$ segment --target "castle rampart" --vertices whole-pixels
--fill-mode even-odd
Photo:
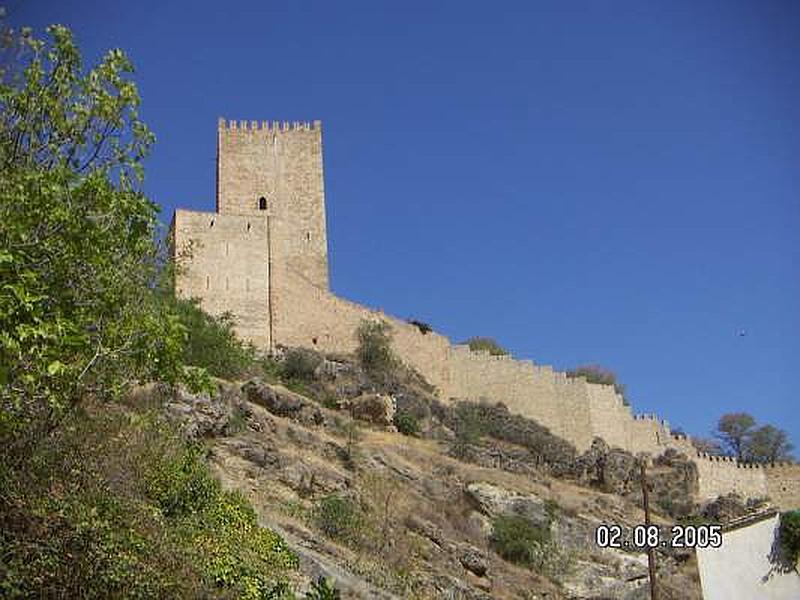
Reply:
[[[329,353],[352,353],[356,348],[356,331],[364,319],[382,319],[392,327],[394,351],[436,387],[441,398],[501,401],[512,411],[537,421],[584,452],[598,436],[611,445],[635,453],[658,454],[671,447],[691,456],[698,466],[700,495],[706,499],[732,490],[754,498],[773,494],[783,507],[800,506],[800,468],[796,466],[767,467],[740,465],[733,461],[697,455],[688,437],[671,433],[668,423],[652,415],[634,415],[613,386],[588,383],[584,378],[571,378],[551,367],[470,350],[434,332],[423,333],[414,325],[336,296],[329,291],[321,131],[321,122],[220,121],[218,126],[217,213],[177,210],[172,228],[177,256],[191,246],[191,254],[176,278],[176,292],[183,297],[199,297],[203,307],[215,315],[230,311],[235,316],[237,333],[261,347],[272,350],[278,345],[307,347]]]

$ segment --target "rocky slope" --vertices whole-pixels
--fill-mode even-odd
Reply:
[[[262,524],[279,532],[301,558],[300,589],[321,575],[334,579],[344,598],[648,598],[646,554],[598,548],[593,537],[598,523],[614,523],[630,527],[643,522],[634,457],[606,447],[600,440],[583,457],[535,423],[509,415],[501,406],[484,405],[472,411],[483,425],[476,440],[458,434],[458,409],[438,403],[422,386],[407,382],[394,390],[394,397],[373,393],[353,366],[325,364],[301,395],[278,384],[254,380],[243,384],[218,381],[218,392],[211,396],[162,389],[156,394],[187,437],[207,440],[212,468],[226,487],[241,490],[256,507]],[[701,598],[693,551],[658,552],[658,575],[662,598]],[[670,497],[669,507],[688,511],[691,468],[678,455],[653,466],[655,497]],[[512,549],[499,547],[493,530],[503,523],[523,524],[541,538],[521,565],[500,556],[513,557]],[[414,414],[418,435],[404,435],[395,430],[396,410]],[[656,523],[671,523],[664,513],[655,517]]]

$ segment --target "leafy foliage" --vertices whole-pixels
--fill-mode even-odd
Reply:
[[[188,447],[154,414],[127,414],[106,406],[70,416],[25,472],[8,469],[4,463],[0,478],[4,492],[0,497],[0,542],[4,550],[0,562],[0,594],[4,597],[54,596],[91,598],[124,597],[217,597],[266,598],[283,580],[283,573],[297,567],[297,558],[274,532],[258,527],[254,511],[239,493],[225,492],[207,470],[200,447]]]
[[[747,447],[747,456],[749,460],[756,462],[775,462],[791,459],[791,452],[794,447],[789,441],[787,432],[770,424],[766,424],[754,430],[751,435]]]
[[[550,540],[550,534],[548,529],[534,525],[531,521],[521,516],[498,516],[493,521],[492,526],[491,543],[496,552],[505,559],[515,563],[531,567],[535,564],[537,556],[536,550],[542,546]]]
[[[311,589],[307,592],[306,597],[307,600],[339,600],[341,597],[339,590],[335,588],[335,582],[331,579],[327,579],[321,576],[312,584]]]
[[[752,431],[755,426],[755,419],[747,413],[730,413],[722,415],[718,422],[716,434],[726,449],[731,452],[740,460],[744,460],[746,453],[747,447]]]
[[[142,175],[141,162],[154,138],[137,116],[139,100],[135,85],[127,78],[133,69],[121,50],[110,51],[96,67],[83,75],[80,55],[67,28],[52,25],[49,42],[36,39],[27,32],[7,34],[14,54],[0,81],[0,343],[0,436],[17,454],[58,424],[64,412],[88,395],[119,397],[130,381],[159,380],[173,382],[181,380],[195,387],[207,383],[202,373],[184,366],[181,359],[186,329],[158,299],[153,289],[158,269],[158,248],[154,243],[157,207],[136,189]]]
[[[420,426],[416,417],[411,413],[406,411],[398,410],[395,414],[393,418],[394,425],[400,433],[411,436],[418,435],[420,430]]]
[[[742,461],[759,462],[773,462],[793,459],[791,453],[793,446],[789,441],[787,432],[770,424],[758,426],[755,419],[749,413],[728,413],[721,416],[714,434],[719,441],[723,450],[728,452]]]
[[[359,506],[354,500],[337,494],[333,494],[320,499],[315,508],[313,518],[318,528],[327,536],[334,539],[350,543],[356,543],[360,538],[364,525],[364,519]]]
[[[286,354],[283,364],[283,375],[286,379],[304,382],[310,382],[314,380],[316,370],[323,361],[322,356],[313,351],[301,348],[292,348]]]
[[[182,363],[205,369],[212,376],[232,380],[239,379],[250,372],[256,361],[255,349],[238,338],[233,329],[233,316],[227,313],[215,318],[201,309],[197,299],[188,300],[176,298],[170,294],[164,298],[172,313],[176,315],[179,323],[187,333],[181,356]]]
[[[497,341],[492,338],[486,337],[471,337],[463,343],[467,344],[472,351],[486,351],[493,355],[508,355],[509,353],[506,349],[501,346]]]
[[[363,320],[356,333],[358,342],[357,356],[367,374],[374,378],[383,379],[390,375],[398,365],[398,361],[391,348],[391,328],[385,321]]]
[[[786,560],[794,566],[800,558],[800,511],[796,510],[781,513],[779,540],[781,551]]]

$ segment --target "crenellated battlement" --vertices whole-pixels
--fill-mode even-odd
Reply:
[[[295,121],[293,122],[283,121],[227,120],[221,117],[218,121],[218,130],[221,132],[233,133],[231,132],[279,132],[302,131],[312,131],[321,132],[322,128],[322,124],[320,120],[308,121]]]

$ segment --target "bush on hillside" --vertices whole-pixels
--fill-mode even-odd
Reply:
[[[154,414],[140,413],[129,415],[106,405],[72,416],[36,453],[25,472],[11,468],[5,460],[0,466],[0,540],[0,596],[7,597],[223,597],[263,598],[284,581],[287,572],[297,567],[297,558],[276,533],[258,526],[255,513],[240,493],[224,491],[207,469],[201,448],[187,445]]]
[[[256,359],[255,349],[238,338],[233,328],[234,320],[230,312],[217,317],[213,316],[203,310],[197,299],[186,300],[169,297],[165,301],[173,313],[177,315],[178,321],[186,332],[186,338],[182,353],[182,359],[185,364],[203,368],[212,376],[230,380],[237,380],[247,375],[255,363]]]
[[[286,354],[283,363],[283,376],[287,379],[307,383],[314,380],[316,370],[323,361],[323,357],[319,354],[311,350],[300,348],[295,348],[289,350]]]
[[[539,556],[539,551],[550,539],[549,529],[537,526],[523,516],[498,516],[493,520],[490,541],[493,549],[502,557],[508,561],[530,567],[535,565]]]
[[[391,328],[387,322],[364,319],[356,332],[358,343],[356,354],[362,366],[368,375],[374,379],[383,380],[389,377],[398,366],[399,362],[391,347]]]
[[[331,494],[321,499],[316,506],[313,513],[313,518],[316,525],[324,534],[333,539],[353,544],[359,543],[365,524],[362,512],[358,504],[350,498],[336,494]]]
[[[410,413],[406,411],[397,410],[393,418],[393,423],[399,432],[405,435],[412,436],[419,435],[420,427],[418,420]]]
[[[471,337],[463,343],[467,344],[472,351],[486,351],[493,355],[508,355],[509,353],[506,349],[501,346],[497,341],[492,338],[486,337]]]

